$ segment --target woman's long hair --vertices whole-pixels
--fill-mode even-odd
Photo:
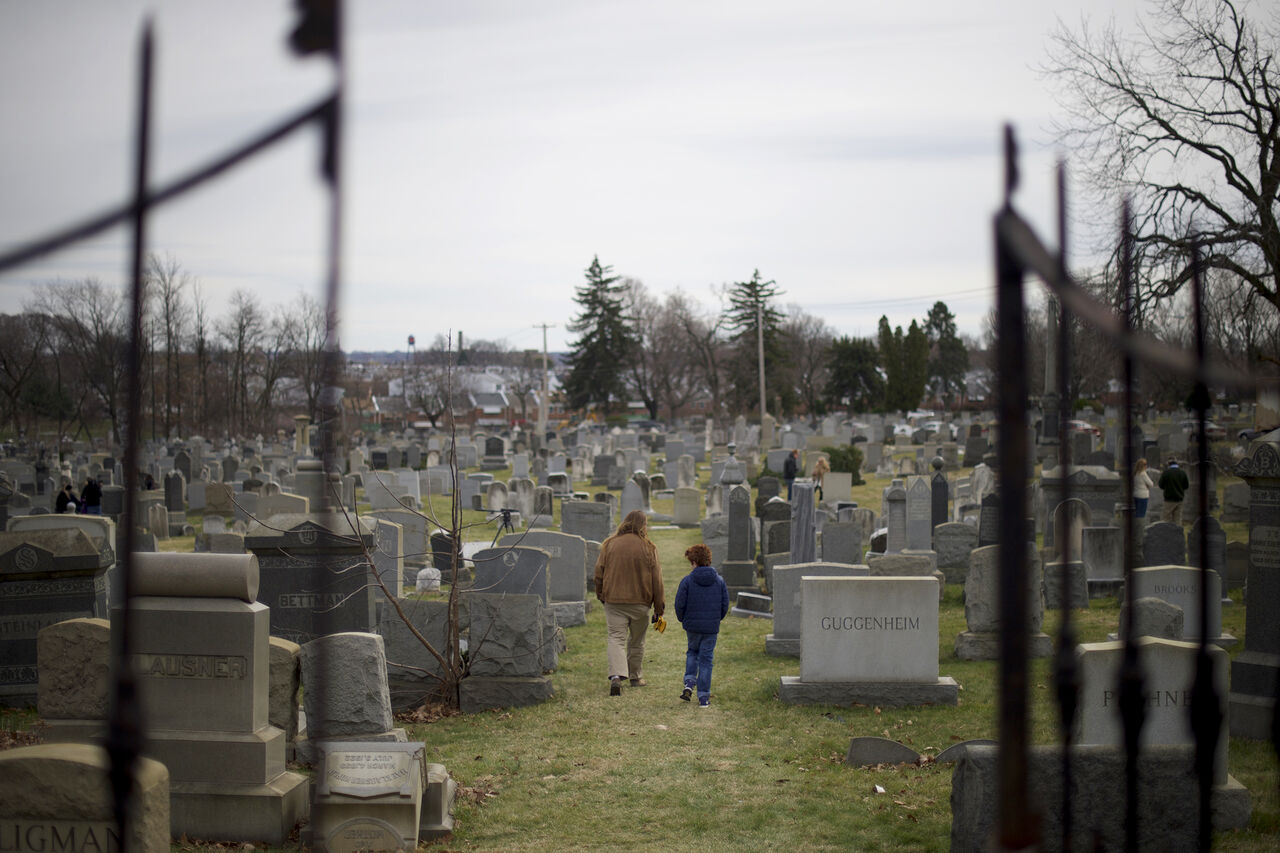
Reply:
[[[648,520],[646,514],[641,510],[633,510],[625,517],[617,529],[615,536],[619,536],[630,533],[634,533],[644,539],[647,539],[646,533]]]

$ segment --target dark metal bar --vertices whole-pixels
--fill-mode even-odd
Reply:
[[[1029,225],[1011,209],[997,219],[997,226],[1007,251],[1012,254],[1027,271],[1035,274],[1063,301],[1072,313],[1109,338],[1113,344],[1129,355],[1151,365],[1163,367],[1211,385],[1243,390],[1280,387],[1280,380],[1247,370],[1229,369],[1219,364],[1197,362],[1193,353],[1167,345],[1144,333],[1131,329],[1115,315],[1111,308],[1097,301],[1074,282],[1060,272],[1057,257],[1044,246]]]
[[[1135,635],[1133,569],[1136,565],[1135,526],[1131,515],[1124,534],[1125,614],[1123,655],[1118,676],[1118,706],[1122,718],[1126,776],[1126,807],[1125,828],[1126,850],[1136,852],[1138,848],[1138,775],[1137,766],[1141,730],[1144,720],[1144,699],[1145,679],[1140,665]],[[1133,471],[1134,356],[1127,349],[1122,358],[1125,395],[1123,467],[1126,473],[1126,503],[1133,506]],[[1132,223],[1129,203],[1126,199],[1122,213],[1120,288],[1123,302],[1121,332],[1128,336],[1133,310],[1132,256],[1133,252]]]
[[[138,485],[138,449],[142,424],[142,318],[144,306],[144,259],[146,247],[147,183],[149,169],[153,70],[153,29],[149,18],[144,24],[140,48],[138,109],[134,158],[134,194],[131,206],[133,238],[131,265],[130,337],[127,355],[128,375],[126,442],[123,458],[125,494],[124,544],[116,558],[124,563],[120,574],[122,611],[112,633],[115,646],[113,658],[113,693],[107,745],[116,825],[123,845],[129,837],[134,769],[141,747],[143,726],[132,657],[131,593],[136,536]]]
[[[1193,400],[1197,415],[1198,529],[1201,580],[1199,601],[1200,631],[1190,709],[1191,725],[1196,744],[1195,765],[1199,786],[1199,809],[1198,848],[1206,853],[1210,850],[1212,830],[1211,795],[1214,778],[1214,759],[1221,731],[1222,717],[1219,698],[1216,694],[1211,660],[1208,653],[1209,597],[1208,521],[1209,516],[1207,412],[1210,402],[1209,392],[1203,382],[1197,382],[1193,394]],[[1203,305],[1203,274],[1199,244],[1193,244],[1191,263],[1196,357],[1200,362],[1206,359],[1206,345]]]
[[[144,196],[145,205],[150,208],[171,200],[230,169],[291,135],[295,131],[328,116],[335,94],[330,94],[277,125],[252,138],[233,151]],[[127,203],[94,216],[0,256],[0,271],[27,263],[36,258],[130,221],[138,204],[132,200]]]
[[[1002,494],[1000,504],[1000,642],[1001,646],[998,762],[1000,806],[997,843],[1001,850],[1019,850],[1031,846],[1037,839],[1036,821],[1031,814],[1027,793],[1028,743],[1028,638],[1025,519],[1027,462],[1026,407],[1027,390],[1023,304],[1023,268],[1002,237],[1001,220],[1012,214],[1011,197],[1017,183],[1016,147],[1012,127],[1005,126],[1005,156],[1006,173],[1005,202],[994,223],[997,287],[997,358],[1002,381],[998,404],[1000,434],[998,452]]]
[[[1055,664],[1055,686],[1062,742],[1062,850],[1072,851],[1072,814],[1071,810],[1072,772],[1071,753],[1080,687],[1076,648],[1076,638],[1071,602],[1070,564],[1073,556],[1071,552],[1071,537],[1066,536],[1060,544],[1063,567],[1061,582],[1061,622]],[[1065,303],[1059,300],[1058,379],[1060,404],[1070,416],[1073,408],[1070,395],[1071,351],[1069,328],[1071,317]],[[1062,278],[1067,279],[1067,243],[1065,181],[1065,166],[1060,161],[1057,171],[1057,203],[1059,258]],[[1069,470],[1072,460],[1068,426],[1069,417],[1064,416],[1060,408],[1059,430],[1060,460],[1062,476],[1062,500],[1064,504],[1071,498],[1071,481]]]

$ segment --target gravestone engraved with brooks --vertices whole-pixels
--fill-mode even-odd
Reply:
[[[375,607],[377,596],[369,579],[372,568],[365,556],[375,548],[374,530],[367,522],[359,521],[358,533],[348,518],[334,513],[275,516],[270,528],[255,523],[245,535],[245,549],[258,557],[260,577],[259,600],[270,608],[271,634],[302,644],[328,634],[350,631],[370,632],[376,623]]]

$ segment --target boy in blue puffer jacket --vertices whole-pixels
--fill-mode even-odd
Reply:
[[[686,631],[688,642],[683,690],[680,698],[688,702],[695,689],[702,709],[709,707],[710,689],[714,651],[718,636],[719,625],[730,609],[726,583],[711,565],[711,551],[705,544],[696,544],[686,549],[685,556],[690,562],[692,571],[680,581],[675,601],[675,614]]]

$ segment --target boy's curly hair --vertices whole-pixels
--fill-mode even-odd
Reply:
[[[690,562],[697,566],[710,566],[712,562],[712,556],[710,548],[707,545],[699,543],[691,546],[687,549],[684,555]]]

